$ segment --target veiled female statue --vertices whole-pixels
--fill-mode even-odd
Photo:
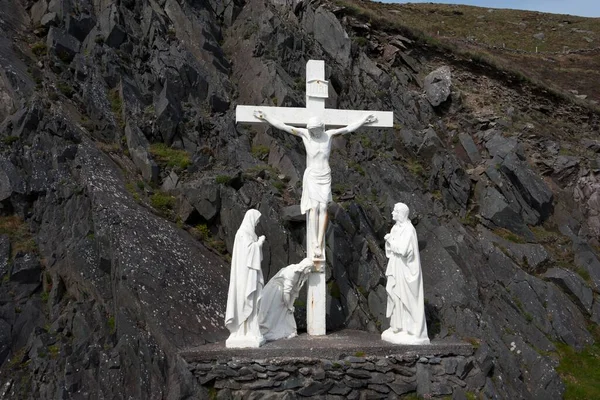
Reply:
[[[226,347],[230,348],[251,347],[260,347],[265,341],[260,331],[258,319],[258,313],[262,291],[264,284],[263,274],[261,269],[262,253],[262,246],[265,240],[264,236],[257,237],[255,229],[261,215],[259,211],[252,209],[247,211],[236,235],[233,249],[225,324],[230,333],[229,337],[226,342]]]

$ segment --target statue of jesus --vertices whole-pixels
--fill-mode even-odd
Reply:
[[[376,122],[376,117],[370,114],[354,123],[342,128],[325,130],[325,124],[318,118],[314,117],[309,119],[306,128],[299,128],[287,125],[279,120],[268,116],[263,111],[255,110],[254,117],[265,121],[276,128],[302,138],[306,151],[306,169],[303,176],[303,183],[301,203],[301,210],[302,214],[308,213],[309,227],[306,229],[314,229],[316,242],[311,244],[307,243],[307,246],[313,245],[313,259],[320,259],[323,253],[323,240],[328,221],[327,206],[332,199],[331,192],[331,170],[329,164],[329,157],[331,150],[332,137],[353,132],[364,125]]]

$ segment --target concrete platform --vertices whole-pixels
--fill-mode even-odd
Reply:
[[[354,330],[342,330],[323,336],[311,336],[303,334],[291,339],[285,339],[268,343],[259,348],[243,349],[227,349],[224,342],[206,345],[188,349],[179,352],[187,362],[199,362],[220,359],[234,359],[313,358],[335,360],[340,360],[350,356],[358,356],[362,357],[377,356],[399,355],[403,354],[423,356],[469,356],[473,354],[473,348],[471,344],[465,342],[449,341],[432,341],[430,345],[395,345],[381,340],[380,334]]]

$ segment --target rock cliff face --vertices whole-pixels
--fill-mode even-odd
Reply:
[[[227,254],[245,210],[251,207],[261,210],[260,230],[267,236],[263,269],[266,279],[304,255],[304,225],[296,219],[305,159],[301,141],[265,127],[234,126],[235,104],[303,106],[305,64],[308,59],[325,59],[330,89],[328,107],[395,111],[394,129],[361,132],[336,140],[331,160],[334,194],[328,234],[328,328],[386,329],[383,235],[390,229],[393,203],[406,202],[419,235],[430,338],[455,336],[478,344],[477,358],[485,371],[472,371],[471,378],[481,380],[486,398],[559,398],[564,389],[551,355],[558,341],[580,349],[590,343],[600,318],[600,263],[598,255],[600,176],[598,115],[478,64],[412,40],[406,33],[374,27],[353,17],[346,9],[324,2],[244,0],[195,2],[171,0],[74,1],[0,1],[0,183],[0,398],[205,398],[177,351],[226,338],[223,321],[229,271]],[[301,326],[303,303],[296,307]]]

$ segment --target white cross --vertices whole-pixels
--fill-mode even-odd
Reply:
[[[236,110],[236,122],[255,124],[266,123],[255,117],[254,113],[258,110],[288,125],[305,127],[311,117],[318,117],[328,127],[347,126],[371,114],[377,118],[376,122],[362,126],[368,128],[393,127],[393,112],[325,109],[325,100],[328,96],[328,83],[325,79],[325,68],[324,61],[318,60],[308,60],[306,67],[306,108],[287,107],[251,106],[237,105]],[[310,335],[326,335],[326,290],[324,269],[325,265],[325,254],[323,250],[323,256],[315,263],[316,271],[310,274],[308,280],[307,321],[307,330]],[[311,243],[315,243],[317,239],[310,236],[313,230],[307,228],[307,257],[313,258]],[[325,250],[325,242],[321,247]],[[307,212],[307,227],[309,222]]]

